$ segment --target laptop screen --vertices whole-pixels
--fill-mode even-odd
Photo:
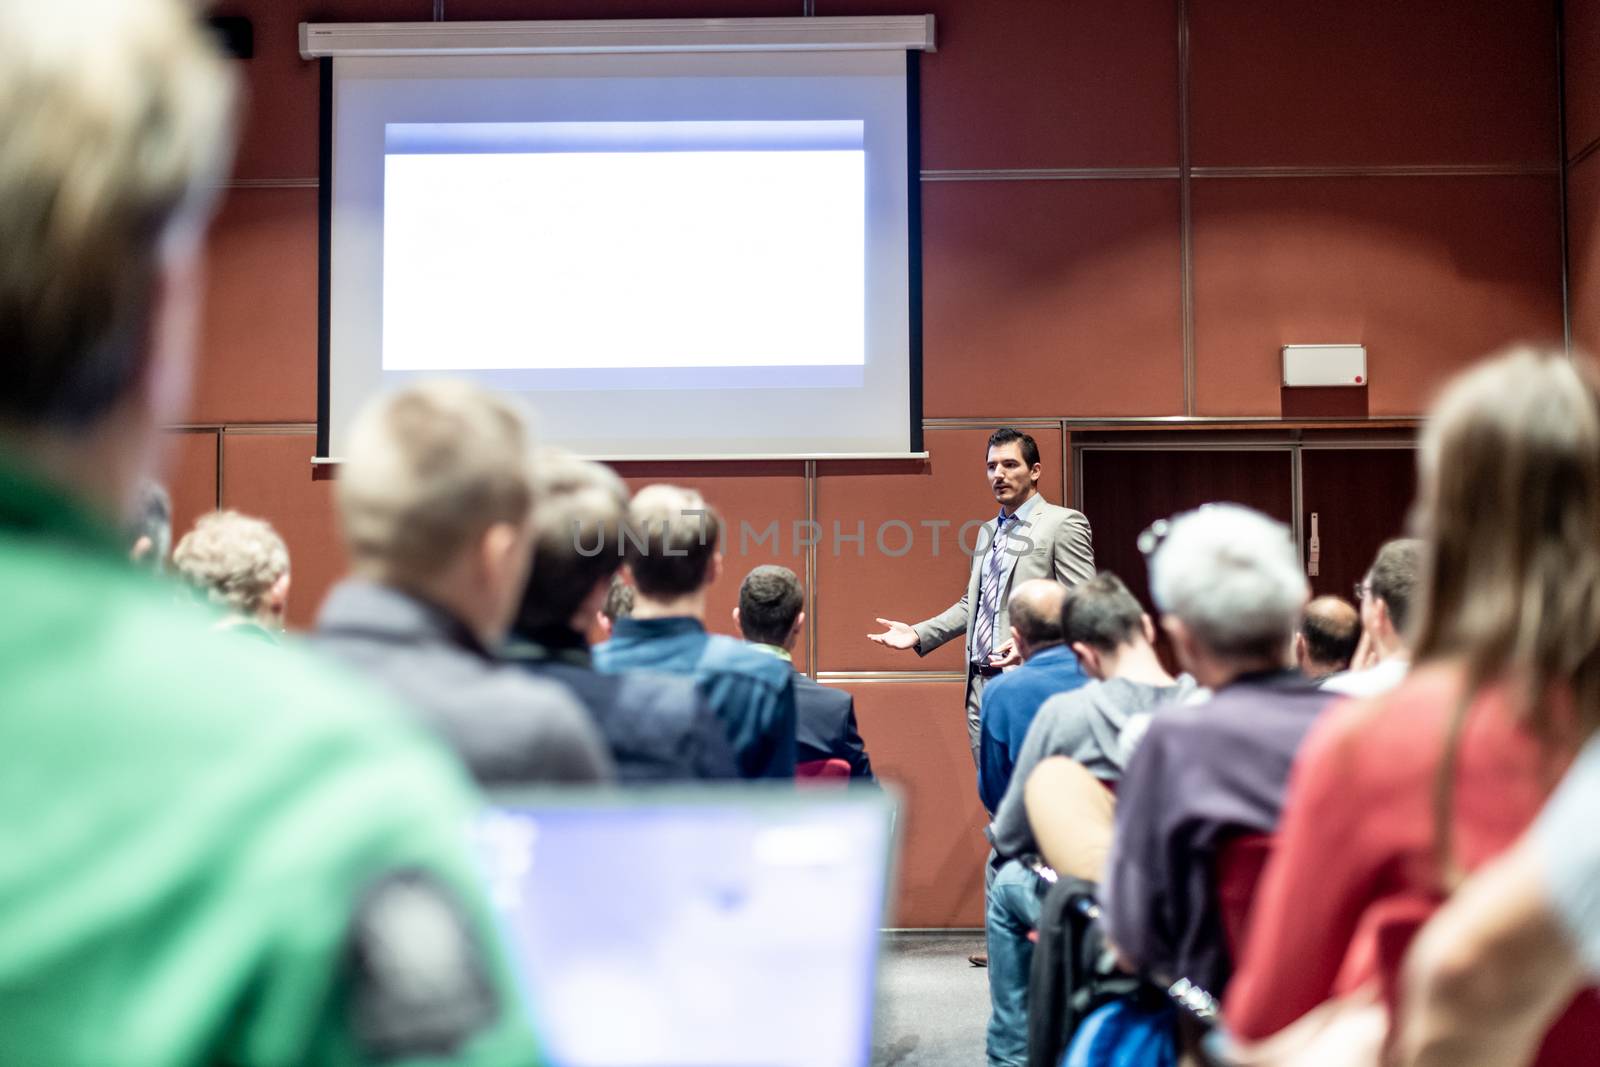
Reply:
[[[893,803],[880,792],[849,790],[831,794],[732,787],[727,792],[649,792],[498,796],[476,826],[476,842],[489,874],[492,898],[517,963],[538,1034],[555,1067],[864,1067],[869,1061],[878,946],[887,895]]]

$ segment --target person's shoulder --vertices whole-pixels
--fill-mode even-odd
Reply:
[[[585,716],[577,697],[569,686],[554,676],[538,676],[514,664],[497,662],[486,662],[475,684],[470,682],[463,686],[459,696],[478,704],[488,713],[517,712],[547,717],[555,721],[581,719]]]
[[[797,699],[810,699],[822,706],[838,709],[844,709],[852,704],[853,699],[849,691],[839,687],[825,685],[803,674],[795,673],[794,684]]]
[[[1035,717],[1035,722],[1043,724],[1040,728],[1055,731],[1065,730],[1086,721],[1095,703],[1106,691],[1107,682],[1091,679],[1085,684],[1074,689],[1053,694],[1041,704]]]
[[[1041,498],[1032,515],[1033,523],[1038,524],[1063,524],[1087,522],[1086,516],[1080,511],[1063,505],[1055,504]]]
[[[1012,689],[1021,684],[1025,684],[1024,677],[1021,673],[1022,667],[1019,667],[1004,671],[985,682],[984,693],[985,698],[1009,694]]]
[[[789,686],[796,673],[790,663],[777,656],[754,649],[743,642],[726,635],[710,634],[701,658],[702,669],[712,672],[738,675],[750,678],[765,686],[778,689]]]
[[[214,629],[214,616],[196,605],[175,602],[171,588],[139,577],[125,580],[112,576],[95,616],[53,645],[40,666],[44,691],[90,703],[98,715],[155,743],[168,742],[210,765],[257,762],[269,755],[322,749],[326,757],[431,745],[397,709],[391,698],[293,643],[271,644]]]
[[[611,696],[617,706],[646,710],[654,717],[688,722],[698,714],[702,706],[698,690],[692,678],[658,671],[643,670],[602,677],[616,684]]]

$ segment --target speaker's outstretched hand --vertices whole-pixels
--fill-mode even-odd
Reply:
[[[884,632],[868,635],[869,639],[876,643],[898,650],[910,649],[916,646],[918,639],[916,632],[911,626],[905,623],[877,617],[877,622],[886,628]]]

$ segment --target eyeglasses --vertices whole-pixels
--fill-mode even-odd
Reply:
[[[1153,554],[1170,532],[1172,524],[1169,519],[1164,518],[1156,520],[1137,536],[1136,546],[1143,555],[1148,556]]]

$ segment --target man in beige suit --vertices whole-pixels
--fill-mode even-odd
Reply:
[[[1095,575],[1090,526],[1083,513],[1047,502],[1037,491],[1041,470],[1038,446],[1031,436],[1010,428],[1000,428],[989,438],[986,467],[989,483],[1001,512],[986,524],[978,540],[965,593],[953,606],[936,616],[913,625],[882,618],[876,620],[887,629],[868,637],[878,643],[894,649],[914,649],[922,656],[959,635],[966,633],[967,684],[965,701],[970,744],[976,764],[979,739],[979,712],[984,681],[1020,660],[1011,639],[1007,605],[1010,588],[1033,578],[1052,578],[1072,586]]]

